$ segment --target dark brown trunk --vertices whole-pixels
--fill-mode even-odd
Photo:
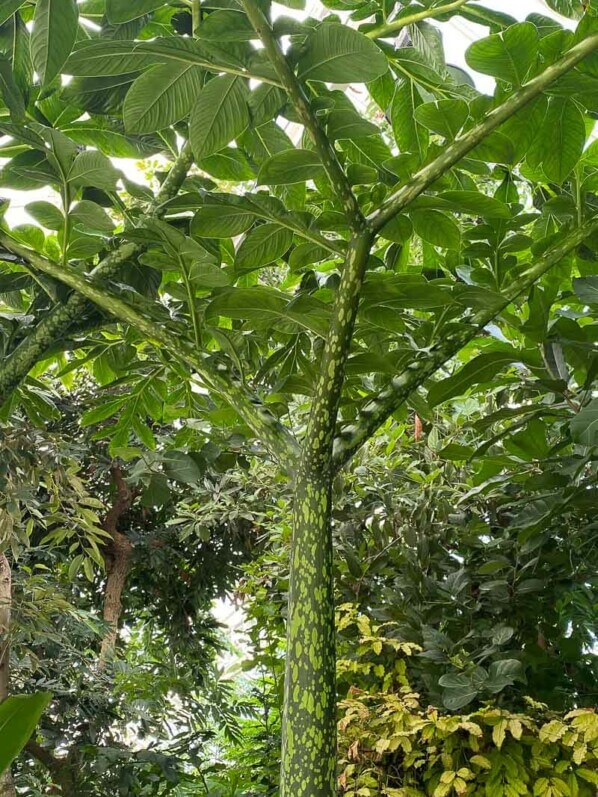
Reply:
[[[99,668],[103,669],[115,652],[122,609],[122,597],[131,565],[132,544],[126,535],[117,529],[121,516],[129,510],[134,499],[134,494],[129,488],[118,465],[114,464],[111,471],[116,491],[116,497],[102,524],[105,531],[112,535],[106,554],[106,584],[104,597],[103,618],[109,627],[101,641]]]
[[[0,703],[9,696],[10,660],[10,632],[12,601],[12,576],[10,564],[6,554],[2,553],[0,557]],[[16,797],[14,785],[10,768],[0,778],[0,797]]]

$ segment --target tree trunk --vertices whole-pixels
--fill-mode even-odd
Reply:
[[[10,631],[12,600],[12,577],[10,564],[6,554],[2,553],[0,557],[0,702],[4,701],[9,695],[10,660]],[[10,768],[0,777],[0,797],[16,797],[16,794]]]
[[[336,718],[335,639],[332,542],[330,527],[331,511],[331,476],[316,472],[311,474],[300,473],[296,485],[288,620],[287,625],[287,665],[285,681],[285,711],[283,730],[281,797],[329,797],[336,792]]]
[[[109,627],[102,639],[98,667],[102,670],[115,651],[122,608],[122,597],[131,565],[131,559],[133,546],[128,537],[117,529],[121,516],[129,510],[134,499],[134,494],[129,488],[118,465],[114,464],[111,471],[116,490],[116,497],[102,524],[105,531],[109,532],[112,538],[106,557],[106,584],[104,597],[103,618]]]
[[[112,540],[109,560],[107,566],[107,575],[104,599],[103,618],[109,627],[104,636],[101,643],[99,667],[103,669],[109,659],[113,656],[115,651],[122,608],[122,597],[131,565],[132,545],[128,538],[120,532],[114,531]]]

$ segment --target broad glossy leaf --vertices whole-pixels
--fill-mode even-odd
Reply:
[[[507,365],[517,361],[517,353],[496,351],[480,354],[469,362],[450,377],[439,382],[433,383],[430,387],[428,393],[428,404],[433,407],[456,396],[463,396],[471,387],[491,380]]]
[[[75,159],[68,175],[68,180],[76,186],[90,186],[109,191],[114,191],[119,177],[119,173],[114,167],[109,159],[104,155],[97,151],[88,150],[79,154]]]
[[[263,83],[250,93],[248,103],[252,121],[252,126],[258,128],[268,122],[276,118],[279,112],[283,107],[287,100],[286,94],[279,87]]]
[[[548,6],[558,13],[570,18],[578,19],[584,14],[584,3],[580,0],[545,0]]]
[[[585,145],[586,135],[584,117],[578,106],[572,99],[564,98],[552,98],[538,139],[535,145],[542,154],[542,168],[548,179],[560,184],[569,176],[581,157]]]
[[[428,131],[418,122],[415,114],[417,109],[424,102],[414,82],[406,78],[401,78],[397,81],[390,109],[391,122],[395,139],[402,153],[414,153],[422,160],[428,148]]]
[[[23,96],[15,79],[10,61],[7,57],[0,53],[0,92],[3,100],[9,110],[12,121],[16,123],[24,121],[25,115],[25,106]]]
[[[357,112],[350,110],[333,110],[328,114],[327,121],[327,133],[332,140],[360,138],[379,134],[379,128],[359,115]]]
[[[262,185],[283,185],[301,182],[319,177],[324,174],[324,168],[317,154],[313,150],[295,149],[290,149],[275,154],[263,163],[258,174],[258,183]]]
[[[536,28],[532,23],[524,22],[511,26],[501,33],[493,34],[472,44],[468,49],[465,56],[468,65],[473,69],[481,73],[490,75],[504,81],[518,85],[522,84],[536,60],[538,51],[538,33]]]
[[[459,227],[448,215],[436,210],[415,210],[410,213],[411,220],[415,231],[422,239],[428,243],[445,248],[454,249],[459,248],[461,239]]]
[[[248,159],[244,152],[238,148],[230,147],[226,147],[216,153],[203,158],[197,161],[198,167],[217,179],[238,182],[246,181],[255,179],[255,169]]]
[[[464,100],[456,99],[446,99],[420,105],[415,110],[415,119],[426,128],[448,139],[455,139],[467,120],[469,113],[468,105]]]
[[[71,52],[76,39],[78,27],[78,12],[75,0],[40,0],[36,3],[31,38],[31,52],[33,64],[43,86],[47,85],[57,76]]]
[[[307,39],[305,52],[299,60],[298,69],[299,76],[305,80],[315,80],[333,83],[368,82],[387,72],[388,66],[386,58],[378,46],[365,36],[346,25],[335,23],[322,23]]]
[[[193,218],[190,228],[191,234],[199,237],[226,238],[234,237],[247,231],[256,219],[254,215],[232,205],[215,204],[211,205],[207,204],[200,208]]]
[[[25,0],[0,0],[0,25],[4,24],[20,7],[24,4]]]
[[[0,705],[0,774],[7,769],[10,764],[23,748],[31,736],[43,712],[49,704],[52,696],[47,693],[34,693],[36,694],[11,696],[5,699]]]
[[[199,92],[192,110],[190,120],[190,139],[195,156],[199,159],[217,152],[222,149],[245,130],[249,123],[248,93],[244,80],[234,76],[228,75],[214,78]]]
[[[598,399],[593,399],[576,414],[570,422],[571,435],[574,441],[586,446],[594,446],[598,444]]]
[[[197,482],[201,478],[202,472],[195,459],[185,452],[176,450],[170,450],[165,453],[162,464],[165,473],[169,478],[181,483],[188,484],[192,484]]]
[[[64,66],[64,72],[71,75],[92,77],[97,76],[120,75],[135,72],[156,64],[160,57],[141,52],[135,51],[135,42],[124,40],[112,40],[94,39],[78,42]]]
[[[203,71],[199,66],[180,63],[155,66],[135,80],[126,96],[123,112],[126,129],[133,133],[153,133],[171,125],[187,116],[202,86]]]
[[[598,304],[598,276],[591,275],[587,277],[577,278],[573,280],[573,285],[575,293],[582,302],[590,304]]]
[[[104,209],[96,203],[89,200],[81,200],[72,208],[69,215],[74,229],[83,232],[101,235],[109,235],[114,229],[114,223]]]
[[[241,11],[230,9],[215,10],[207,16],[197,30],[197,36],[201,39],[205,39],[216,42],[230,42],[247,41],[258,38],[246,15]]]
[[[490,219],[494,218],[501,219],[511,219],[511,212],[509,206],[497,199],[475,191],[463,191],[457,190],[440,193],[439,198],[448,203],[458,212]]]
[[[55,230],[61,229],[64,223],[64,217],[59,208],[47,201],[36,201],[24,206],[27,213],[35,219],[40,224],[48,229]]]
[[[292,231],[275,223],[266,223],[250,231],[242,241],[236,253],[235,260],[235,267],[239,270],[252,270],[269,264],[279,259],[291,246],[293,235]]]
[[[106,0],[106,15],[109,21],[114,24],[122,24],[143,16],[148,13],[157,9],[164,5],[164,0]]]

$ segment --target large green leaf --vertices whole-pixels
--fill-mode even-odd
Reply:
[[[78,12],[75,0],[38,0],[36,4],[31,39],[31,52],[33,64],[43,86],[47,85],[57,76],[71,52],[76,39],[78,26]]]
[[[548,6],[558,13],[574,19],[578,19],[584,14],[584,2],[581,0],[545,0]]]
[[[106,0],[106,15],[109,21],[114,24],[122,24],[142,16],[164,5],[164,0]]]
[[[364,35],[345,25],[334,23],[322,23],[307,39],[305,52],[300,59],[298,66],[299,76],[305,80],[314,80],[334,83],[367,82],[378,77],[388,70],[388,64],[386,58],[378,46]]]
[[[460,231],[458,226],[448,215],[436,210],[422,210],[413,210],[410,215],[415,232],[426,242],[444,248],[457,249],[460,244]]]
[[[4,24],[24,3],[25,0],[0,0],[0,25]]]
[[[459,99],[444,99],[436,102],[426,103],[421,105],[415,109],[415,119],[426,128],[448,139],[455,139],[468,118],[469,110],[466,101]]]
[[[135,50],[135,42],[126,40],[114,40],[95,39],[78,42],[64,66],[64,72],[71,75],[93,77],[97,76],[120,75],[134,72],[156,64],[160,60],[159,56],[149,54]]]
[[[111,191],[115,189],[119,174],[107,157],[101,153],[96,151],[88,150],[78,154],[68,174],[68,180],[76,186],[89,186]]]
[[[497,199],[475,191],[455,190],[441,193],[439,197],[457,211],[463,213],[475,216],[481,216],[485,218],[507,219],[511,218],[511,212],[508,205]]]
[[[511,26],[501,33],[493,34],[472,44],[466,52],[466,61],[471,68],[483,74],[487,74],[510,83],[518,85],[522,84],[536,60],[538,51],[538,35],[537,28],[532,23],[526,22]]]
[[[290,149],[275,154],[263,163],[258,174],[258,183],[262,185],[283,185],[296,183],[320,177],[325,171],[317,153],[311,150],[297,149]]]
[[[258,38],[246,15],[239,10],[223,9],[211,12],[197,30],[197,37],[216,42],[230,42],[247,41]]]
[[[200,237],[227,238],[234,237],[247,231],[255,220],[255,216],[240,208],[230,205],[216,204],[212,205],[205,205],[199,209],[192,220],[190,230],[192,235]]]
[[[199,93],[191,113],[190,124],[190,139],[196,158],[201,158],[219,151],[244,131],[249,124],[248,93],[244,79],[228,75],[213,78]]]
[[[427,150],[429,136],[427,130],[417,121],[416,110],[423,102],[419,90],[413,81],[407,78],[400,78],[396,84],[390,107],[391,122],[396,143],[402,153],[415,153],[421,161]]]
[[[18,123],[24,121],[25,115],[25,108],[23,96],[15,80],[10,61],[7,57],[0,53],[0,91],[3,99],[10,113],[13,122]]]
[[[473,359],[449,378],[432,384],[428,393],[428,402],[430,406],[435,406],[456,396],[463,396],[468,389],[474,386],[491,380],[504,366],[512,363],[518,359],[515,351],[509,352],[495,351],[481,354]]]
[[[571,98],[552,98],[537,141],[534,146],[541,153],[543,170],[548,180],[561,184],[570,174],[578,162],[583,153],[586,137],[584,117],[578,106]]]
[[[43,712],[48,705],[52,696],[47,693],[35,693],[37,694],[12,696],[4,700],[0,705],[0,774],[7,769],[10,764],[23,748],[31,736]]]
[[[575,293],[582,302],[590,304],[598,304],[598,276],[592,275],[587,277],[577,278],[573,280],[573,285]]]
[[[128,131],[134,133],[152,133],[169,126],[187,116],[195,100],[201,89],[203,70],[198,66],[180,63],[156,66],[138,77],[132,85],[126,97],[123,110],[125,125]]]
[[[594,446],[598,444],[598,399],[593,399],[579,412],[574,417],[570,422],[571,433],[573,440],[587,446]]]
[[[235,258],[235,267],[239,270],[250,270],[262,267],[276,261],[288,250],[292,243],[293,233],[286,228],[274,223],[266,223],[250,231],[245,237],[238,248]]]

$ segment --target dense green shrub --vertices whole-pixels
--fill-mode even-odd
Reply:
[[[418,652],[417,646],[398,641],[388,626],[376,625],[349,605],[341,607],[339,622],[340,631],[358,630],[357,644],[350,648],[351,657],[339,660],[339,687],[347,693],[340,705],[340,790],[342,794],[369,797],[447,797],[451,795],[484,795],[488,797],[518,797],[523,794],[538,797],[594,797],[598,783],[598,715],[592,709],[578,709],[562,715],[549,711],[545,705],[528,698],[528,713],[516,713],[490,704],[466,715],[450,715],[431,706],[423,706],[419,695],[411,690],[406,674],[406,659]]]

